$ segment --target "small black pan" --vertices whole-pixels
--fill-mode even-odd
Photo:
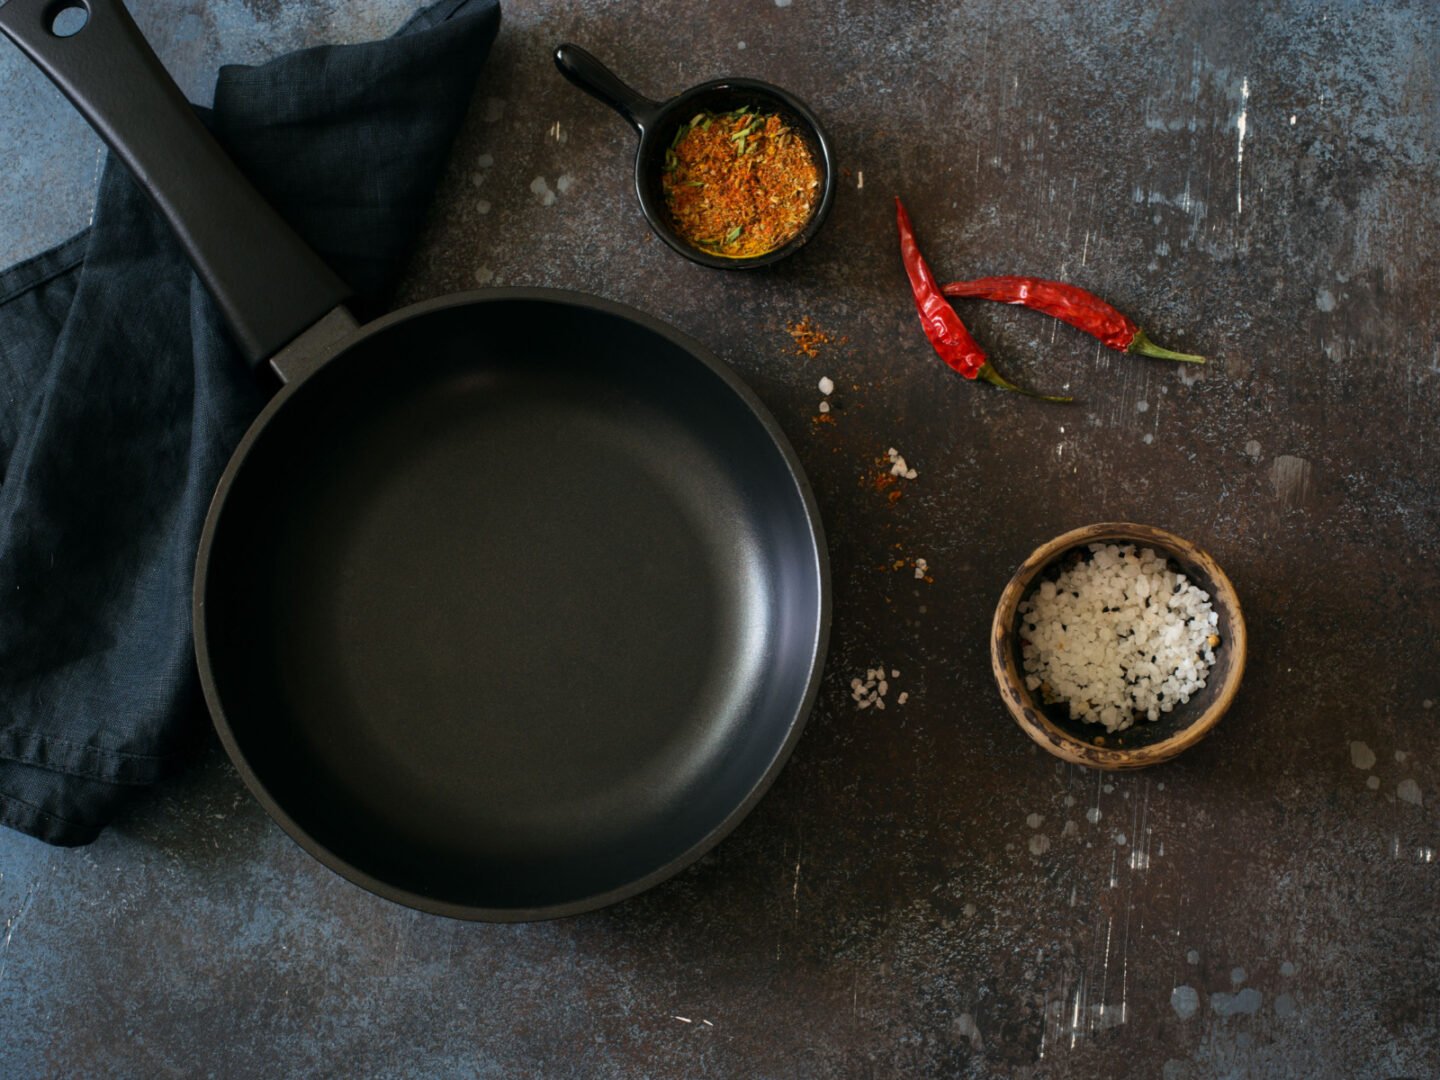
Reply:
[[[637,93],[584,48],[565,43],[556,49],[554,62],[567,79],[618,112],[634,127],[640,139],[635,159],[635,185],[642,212],[654,231],[673,249],[701,265],[725,269],[751,269],[770,265],[798,251],[816,234],[830,212],[836,189],[836,172],[830,142],[817,118],[803,102],[781,88],[754,79],[726,78],[701,83],[661,103]],[[806,143],[820,176],[819,195],[806,226],[788,242],[769,252],[750,257],[732,258],[702,250],[689,243],[675,230],[662,188],[662,171],[666,153],[678,129],[700,112],[722,113],[746,106],[758,113],[777,113]]]
[[[467,919],[518,920],[573,914],[619,900],[671,876],[720,841],[755,805],[790,755],[816,694],[830,618],[828,567],[815,503],[793,450],[757,398],[707,350],[646,315],[603,300],[552,289],[467,292],[414,305],[360,328],[341,305],[346,288],[257,196],[197,120],[117,0],[85,0],[89,23],[68,38],[53,31],[66,0],[11,0],[0,8],[0,26],[63,90],[131,168],[176,229],[254,366],[273,369],[284,384],[237,447],[215,494],[197,554],[193,609],[198,672],[219,736],[245,782],[281,827],[330,868],[384,897],[430,911]]]

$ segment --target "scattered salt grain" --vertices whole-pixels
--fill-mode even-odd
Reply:
[[[857,709],[862,710],[873,707],[878,710],[884,710],[886,706],[885,699],[890,689],[890,679],[898,678],[900,671],[891,668],[888,680],[886,676],[886,667],[883,663],[866,670],[863,678],[853,677],[850,684],[852,699],[856,704]],[[901,693],[896,700],[898,704],[904,704],[908,697],[907,693]]]
[[[831,408],[829,402],[822,400],[818,406],[818,411],[822,414],[829,413]]]
[[[1204,687],[1217,644],[1218,614],[1211,607],[1209,595],[1170,568],[1164,556],[1148,548],[1099,543],[1089,545],[1089,557],[1063,572],[1054,581],[1044,581],[1019,606],[1023,664],[1028,688],[1040,692],[1046,703],[1068,703],[1070,719],[1101,724],[1110,732],[1127,729],[1139,716],[1154,722]]]
[[[919,580],[925,579],[929,568],[927,560],[923,558],[917,558],[914,563],[914,577]]]
[[[887,449],[887,455],[890,466],[891,475],[910,480],[918,479],[918,472],[914,469],[909,467],[905,459],[894,447]]]
[[[818,387],[822,394],[828,396],[834,391],[834,383],[828,376],[824,376],[819,380]]]

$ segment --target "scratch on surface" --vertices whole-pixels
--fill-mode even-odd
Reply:
[[[1148,814],[1150,795],[1150,783],[1147,778],[1144,782],[1143,800],[1134,800],[1132,822],[1132,834],[1135,838],[1131,859],[1132,874],[1138,870],[1143,877],[1148,877],[1150,835],[1151,831],[1148,821]],[[1134,912],[1133,894],[1134,884],[1132,876],[1129,896],[1127,900],[1121,947],[1122,988],[1119,1024],[1125,1024],[1128,1019],[1128,949],[1131,919]],[[1143,914],[1140,925],[1143,931]]]
[[[801,870],[801,846],[797,841],[797,856],[794,867],[794,873],[792,889],[792,899],[794,910],[794,919],[798,922],[799,910],[798,892]]]
[[[16,929],[32,906],[39,882],[32,882],[27,889],[24,901],[16,914],[6,920],[3,942],[0,942],[0,982],[2,982],[8,965],[8,952]]]
[[[1237,121],[1237,215],[1243,213],[1243,162],[1244,146],[1247,130],[1249,89],[1247,76],[1242,81],[1242,106]]]
[[[1105,1022],[1105,1017],[1108,977],[1114,921],[1113,914],[1107,920],[1107,926],[1101,978],[1099,1011],[1098,1016],[1101,1028],[1108,1026]]]
[[[1084,977],[1082,973],[1076,987],[1072,1010],[1070,1029],[1070,1048],[1072,1049],[1076,1046],[1080,1032],[1079,1022],[1083,1006],[1084,992]]]

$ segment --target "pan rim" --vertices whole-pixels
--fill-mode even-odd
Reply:
[[[213,492],[199,541],[192,587],[192,638],[203,695],[217,736],[245,785],[269,815],[306,852],[341,877],[382,898],[415,909],[462,920],[492,922],[531,922],[573,916],[606,907],[652,888],[695,863],[738,827],[767,793],[792,755],[818,697],[831,629],[832,601],[828,548],[814,492],[791,442],[757,394],[704,344],[645,312],[622,303],[575,291],[543,287],[508,287],[461,291],[409,305],[363,325],[331,344],[303,376],[285,384],[266,404],[236,446]],[[403,322],[453,307],[512,301],[534,301],[581,308],[627,320],[670,342],[722,380],[760,423],[785,465],[803,508],[812,541],[818,605],[805,688],[789,720],[787,734],[767,766],[744,796],[713,828],[683,852],[643,876],[609,890],[555,904],[532,907],[495,908],[443,900],[392,884],[349,862],[317,840],[285,810],[247,760],[233,731],[211,668],[205,601],[211,550],[228,497],[252,449],[274,417],[303,386],[361,341]]]

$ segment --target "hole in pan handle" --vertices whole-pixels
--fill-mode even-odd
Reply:
[[[347,299],[349,289],[258,194],[205,128],[118,0],[9,0],[0,7],[0,29],[60,89],[129,169],[176,233],[252,365],[259,365]],[[66,12],[81,6],[89,16],[78,25]]]
[[[72,36],[84,28],[89,18],[88,8],[79,0],[56,0],[47,10],[45,17],[51,33],[57,37],[67,37]]]

